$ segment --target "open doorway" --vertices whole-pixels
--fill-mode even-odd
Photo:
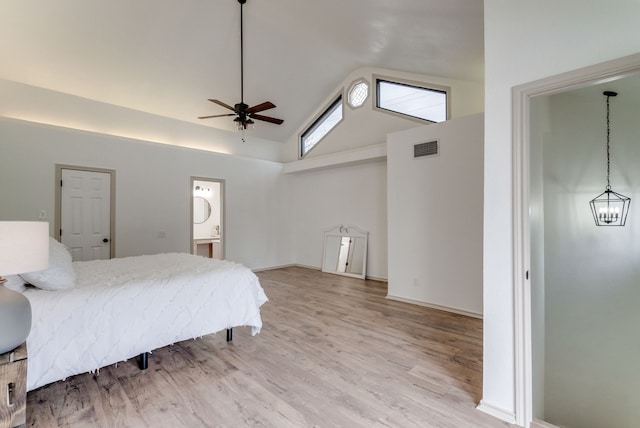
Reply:
[[[191,242],[192,254],[221,260],[225,258],[224,211],[224,180],[199,177],[191,177],[190,186],[191,228]]]
[[[588,204],[604,185],[605,160],[604,141],[605,131],[603,90],[613,90],[625,95],[617,100],[614,148],[617,154],[613,170],[617,186],[637,198],[634,184],[640,180],[633,163],[640,155],[636,147],[623,141],[639,133],[633,115],[640,64],[640,55],[634,55],[515,87],[513,91],[514,111],[514,267],[515,277],[516,363],[518,423],[527,426],[549,426],[538,421],[544,421],[563,426],[634,426],[637,419],[637,378],[630,362],[640,345],[628,329],[639,321],[636,311],[624,309],[626,303],[639,301],[635,255],[638,229],[630,222],[626,228],[596,228]],[[613,268],[614,276],[607,274]]]

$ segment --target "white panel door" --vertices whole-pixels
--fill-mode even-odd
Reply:
[[[110,209],[111,173],[99,172],[69,169],[62,169],[61,198],[61,242],[69,248],[74,261],[85,261],[97,259],[109,259],[111,252],[110,225]]]

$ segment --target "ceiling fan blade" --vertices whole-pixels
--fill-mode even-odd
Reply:
[[[276,124],[278,125],[283,124],[284,120],[267,116],[253,114],[252,113],[251,118]]]
[[[256,105],[251,107],[247,109],[247,113],[255,113],[266,110],[271,109],[276,107],[274,104],[269,101]]]
[[[207,99],[210,101],[226,108],[230,110],[235,111],[235,108],[225,103],[215,99]]]
[[[220,114],[216,115],[204,116],[198,117],[198,119],[205,119],[221,117],[234,116],[235,116],[235,113],[231,113],[229,114]]]

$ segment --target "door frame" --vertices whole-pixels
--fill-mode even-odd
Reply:
[[[531,268],[531,227],[529,211],[530,195],[530,103],[534,97],[552,95],[617,79],[640,72],[640,54],[634,54],[620,58],[516,86],[512,88],[512,193],[513,197],[512,216],[513,256],[512,267],[514,288],[515,376],[515,417],[517,425],[529,427],[533,420],[533,392],[532,307],[531,284],[527,274]]]
[[[220,184],[220,201],[222,208],[220,211],[220,221],[221,225],[220,230],[220,254],[222,259],[226,260],[226,184],[226,180],[199,176],[190,176],[189,199],[190,214],[189,217],[190,224],[189,228],[190,232],[189,237],[189,242],[190,254],[192,251],[194,238],[193,233],[194,229],[193,224],[193,197],[194,181],[206,181]]]
[[[115,184],[116,180],[116,171],[111,169],[63,164],[55,164],[55,177],[54,181],[55,195],[54,235],[55,240],[61,241],[61,232],[62,202],[61,182],[62,180],[62,170],[65,169],[92,172],[106,173],[110,175],[110,230],[109,234],[110,238],[110,258],[115,258],[116,237],[115,218],[115,204],[116,200],[115,195],[116,188]]]

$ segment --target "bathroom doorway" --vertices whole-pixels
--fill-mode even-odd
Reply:
[[[224,180],[199,177],[191,177],[190,184],[190,190],[191,200],[190,204],[191,216],[191,249],[192,254],[221,260],[225,258],[224,209]]]

